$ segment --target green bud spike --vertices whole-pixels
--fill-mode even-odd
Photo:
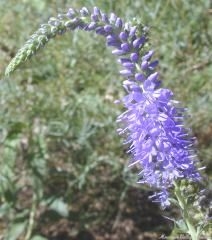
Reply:
[[[70,25],[68,24],[70,21],[67,17],[63,19],[51,18],[47,24],[42,24],[40,28],[32,35],[22,48],[18,51],[16,55],[11,61],[6,69],[5,74],[6,75],[8,76],[13,72],[24,62],[40,50],[40,48],[47,44],[50,39],[55,37],[58,34],[65,32]],[[71,22],[75,25],[76,21],[79,21],[79,19],[73,19]]]

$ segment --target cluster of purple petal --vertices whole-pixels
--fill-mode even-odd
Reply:
[[[144,50],[148,40],[146,34],[139,31],[138,27],[131,24],[126,24],[112,12],[109,16],[94,7],[93,12],[89,12],[86,8],[82,8],[78,13],[71,8],[66,15],[71,19],[76,19],[76,28],[80,28],[86,31],[95,31],[96,33],[105,37],[107,45],[114,48],[112,53],[118,57],[118,61],[123,68],[119,73],[125,78],[123,85],[127,94],[121,101],[125,105],[126,111],[118,117],[117,121],[120,122],[119,134],[123,134],[126,138],[125,143],[129,145],[129,152],[132,158],[129,166],[140,165],[139,182],[150,186],[160,191],[153,197],[164,207],[169,205],[168,196],[168,189],[172,186],[174,181],[178,179],[184,179],[199,180],[200,176],[194,164],[196,157],[193,148],[194,139],[190,137],[189,130],[184,127],[185,109],[179,107],[179,103],[173,100],[173,94],[170,90],[162,88],[159,78],[159,74],[155,71],[158,61],[151,60],[154,53],[152,50]],[[82,21],[82,18],[76,18],[78,14],[87,19],[89,15],[89,21]]]

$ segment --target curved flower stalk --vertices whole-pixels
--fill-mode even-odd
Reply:
[[[179,102],[173,100],[173,93],[168,89],[162,88],[159,76],[155,69],[158,64],[158,60],[152,60],[154,51],[148,48],[148,28],[143,26],[136,21],[129,23],[125,23],[113,13],[109,15],[105,14],[96,7],[91,12],[84,7],[80,10],[69,9],[66,14],[61,14],[56,18],[51,18],[47,24],[43,24],[30,38],[23,47],[19,51],[6,70],[6,75],[10,74],[24,61],[33,55],[52,38],[69,30],[81,29],[85,31],[92,31],[105,37],[107,45],[113,48],[112,53],[117,56],[119,62],[122,67],[120,73],[124,78],[123,86],[126,91],[126,96],[118,102],[124,103],[125,112],[119,116],[117,120],[120,124],[118,133],[124,135],[126,144],[129,144],[129,152],[132,156],[130,166],[139,165],[141,169],[138,182],[146,184],[156,189],[156,194],[152,196],[154,201],[160,202],[161,206],[165,207],[169,205],[169,189],[173,187],[176,181],[182,179],[187,179],[196,181],[200,179],[200,175],[195,166],[196,156],[193,149],[194,140],[190,135],[189,130],[184,127],[184,119],[186,115],[186,110],[180,107]]]

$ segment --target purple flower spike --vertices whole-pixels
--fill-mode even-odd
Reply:
[[[65,18],[61,14],[57,19],[53,18],[48,21],[47,28],[43,26],[31,37],[24,48],[20,50],[16,57],[8,67],[5,74],[8,74],[16,69],[19,64],[31,56],[33,52],[39,49],[57,34],[61,34],[66,30],[70,30],[81,29],[85,31],[93,31],[105,37],[107,45],[113,47],[112,54],[118,55],[118,61],[123,69],[119,72],[125,79],[122,85],[126,91],[126,95],[119,102],[123,103],[125,110],[117,119],[120,124],[118,132],[126,137],[125,143],[129,145],[128,153],[131,153],[131,159],[130,166],[138,165],[141,169],[139,175],[139,183],[145,184],[158,190],[152,197],[153,201],[160,202],[161,206],[165,207],[169,205],[169,188],[173,187],[175,180],[186,179],[196,181],[200,181],[200,175],[195,166],[196,156],[193,148],[194,140],[190,135],[190,131],[186,129],[183,122],[186,115],[186,110],[180,107],[178,102],[173,100],[173,93],[169,90],[161,87],[159,76],[155,69],[158,64],[157,60],[151,60],[154,50],[149,50],[144,54],[141,48],[147,47],[148,35],[147,28],[143,28],[143,33],[137,26],[130,23],[125,23],[113,13],[111,13],[109,19],[107,15],[101,12],[99,8],[94,7],[92,14],[84,7],[79,12],[69,8]],[[32,52],[29,46],[34,46]],[[48,37],[43,35],[47,33]]]

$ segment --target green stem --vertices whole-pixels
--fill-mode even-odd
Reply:
[[[34,225],[34,221],[35,215],[37,204],[37,198],[36,193],[33,193],[32,205],[29,218],[27,230],[24,240],[30,240],[31,238],[32,233]]]
[[[185,222],[188,229],[188,232],[187,232],[191,237],[192,240],[198,240],[199,238],[199,232],[196,228],[193,222],[191,217],[188,212],[188,206],[185,200],[185,198],[181,192],[180,188],[180,184],[176,182],[174,184],[175,187],[174,192],[180,207],[182,212],[183,218]]]

